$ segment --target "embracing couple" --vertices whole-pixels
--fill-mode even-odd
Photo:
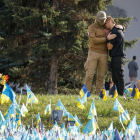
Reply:
[[[84,82],[89,92],[91,91],[93,77],[95,72],[96,67],[97,68],[97,72],[96,89],[96,93],[98,96],[101,92],[103,88],[104,82],[104,77],[106,73],[108,70],[108,50],[111,57],[111,64],[110,62],[111,67],[112,79],[117,88],[118,94],[122,96],[123,96],[124,91],[125,87],[124,78],[124,67],[125,55],[123,47],[124,45],[124,37],[123,30],[124,32],[124,27],[120,25],[116,25],[114,19],[110,16],[106,16],[106,13],[103,11],[99,11],[97,14],[95,22],[88,27],[89,46],[89,50],[87,60],[84,65],[86,72],[85,80]]]

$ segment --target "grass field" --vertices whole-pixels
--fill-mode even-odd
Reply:
[[[53,125],[52,122],[48,121],[50,120],[50,115],[45,115],[44,112],[46,107],[50,102],[51,99],[51,109],[55,109],[56,106],[59,99],[60,99],[63,104],[68,112],[69,112],[73,115],[75,115],[76,114],[82,123],[83,125],[82,129],[89,121],[87,118],[91,104],[94,98],[94,101],[97,113],[98,121],[99,122],[97,122],[100,129],[102,131],[109,128],[108,127],[113,120],[113,124],[114,128],[117,128],[120,132],[121,130],[124,132],[122,127],[121,124],[118,119],[119,119],[119,112],[113,110],[113,107],[115,100],[112,100],[111,97],[108,97],[107,101],[101,100],[99,100],[98,96],[91,95],[88,99],[87,103],[84,104],[86,108],[83,110],[77,107],[77,103],[78,95],[52,95],[54,96],[48,95],[41,95],[39,94],[35,96],[38,98],[39,102],[39,104],[36,104],[28,105],[27,110],[28,108],[28,113],[26,117],[21,117],[21,123],[27,126],[29,125],[32,126],[32,118],[33,120],[33,126],[36,127],[37,119],[37,113],[39,112],[41,119],[42,122],[45,127],[46,130],[51,129]],[[140,100],[136,100],[132,98],[128,98],[125,101],[123,97],[118,97],[117,99],[121,104],[125,111],[126,108],[132,121],[133,116],[136,115],[137,123],[138,124],[140,124]],[[10,105],[11,104],[2,104],[4,105],[0,105],[0,109],[4,115],[5,113],[8,109]],[[24,103],[26,103],[27,96],[26,95],[22,95],[20,105],[20,109],[22,105]],[[62,121],[61,119],[59,126],[60,125],[67,122],[67,117],[62,117]],[[19,104],[19,96],[18,94],[16,99]],[[127,128],[127,126],[124,127]]]

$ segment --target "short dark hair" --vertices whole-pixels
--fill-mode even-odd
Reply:
[[[111,16],[107,16],[106,22],[110,20],[114,23],[112,24],[116,24],[114,20]]]
[[[133,60],[136,60],[136,56],[133,56]]]

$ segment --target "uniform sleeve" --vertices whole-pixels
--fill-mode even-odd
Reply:
[[[88,29],[88,36],[91,43],[96,45],[106,42],[106,38],[104,37],[98,38],[96,37],[94,29],[90,26]]]
[[[111,40],[106,41],[109,42],[113,45],[114,45],[118,36],[113,39]],[[112,30],[111,34],[115,34],[117,33],[114,33]]]

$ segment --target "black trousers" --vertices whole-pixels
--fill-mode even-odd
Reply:
[[[112,57],[110,65],[111,65],[111,67],[112,79],[117,88],[117,91],[119,95],[123,96],[125,88],[124,75],[124,65],[125,57],[118,56],[116,57]]]

